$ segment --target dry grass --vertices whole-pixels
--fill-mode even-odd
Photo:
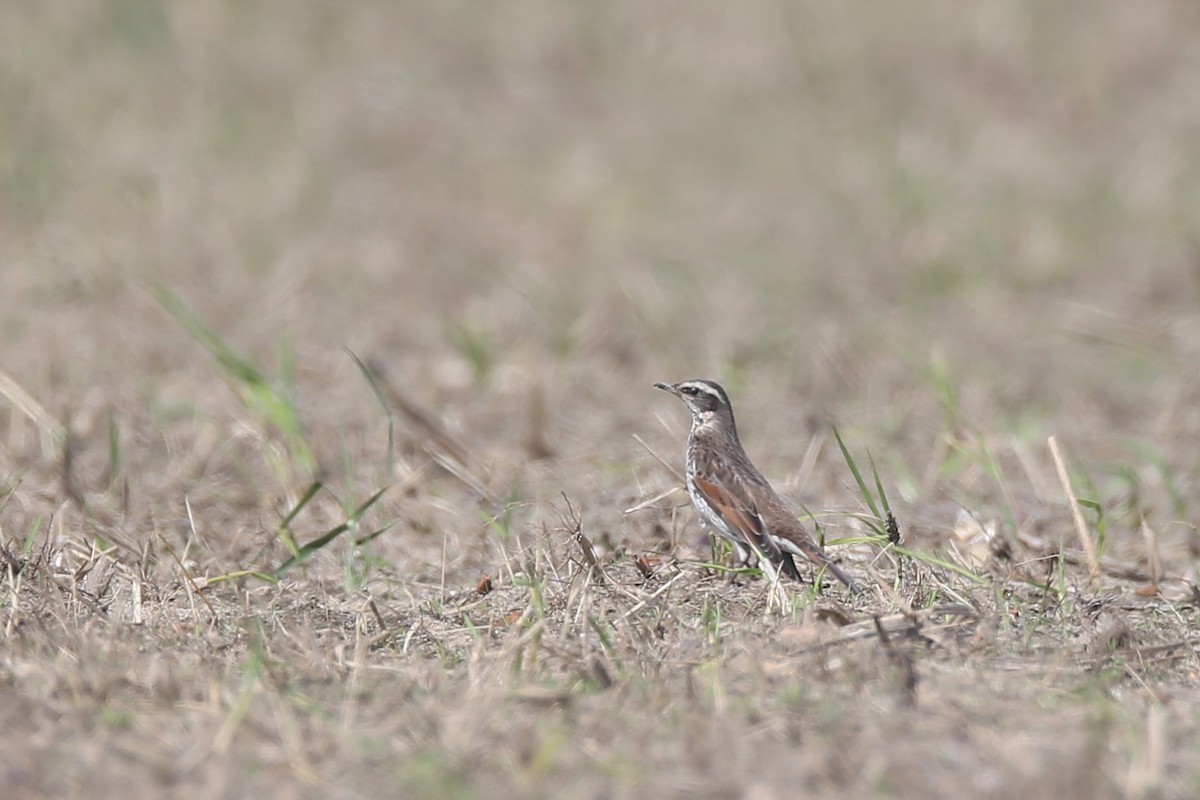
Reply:
[[[365,797],[860,796],[1193,797],[1199,787],[1196,596],[1200,324],[1197,12],[1189,2],[897,4],[861,12],[843,4],[422,4],[158,3],[114,0],[87,8],[12,2],[0,10],[0,265],[0,442],[0,715],[4,796]],[[781,488],[812,511],[843,564],[874,587],[863,597],[727,574],[676,487],[686,420],[652,382],[704,375],[730,389],[749,450]],[[873,495],[869,453],[904,534],[892,548],[832,434],[833,421]]]

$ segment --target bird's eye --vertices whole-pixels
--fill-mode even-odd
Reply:
[[[685,394],[691,395],[695,395],[699,393],[699,389],[694,386],[686,386],[681,388],[681,391]]]

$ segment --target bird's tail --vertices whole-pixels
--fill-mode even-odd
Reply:
[[[855,581],[844,572],[844,571],[825,556],[822,566],[835,576],[853,592],[858,593],[863,591],[862,586]]]
[[[786,545],[777,550],[790,561],[791,557],[789,551],[797,551],[818,567],[825,569],[833,575],[855,593],[863,591],[863,587],[832,561],[828,557],[816,544],[808,541],[798,543],[790,540],[777,542]]]

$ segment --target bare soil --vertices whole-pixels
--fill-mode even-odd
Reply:
[[[0,793],[7,797],[783,797],[1186,798],[1200,794],[1196,575],[1200,422],[1200,9],[1190,2],[839,4],[766,2],[433,4],[157,3],[118,0],[97,4],[5,3],[0,22]],[[652,383],[694,377],[719,379],[732,396],[746,448],[779,489],[805,509],[841,565],[871,589],[855,597],[839,585],[783,584],[732,569],[678,491],[687,414]],[[882,492],[900,524],[899,545],[881,536]],[[379,370],[377,395],[353,356]]]

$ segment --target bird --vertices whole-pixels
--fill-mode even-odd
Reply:
[[[655,383],[655,387],[680,397],[691,413],[691,426],[686,449],[686,486],[693,505],[710,528],[732,544],[742,565],[754,564],[761,555],[790,578],[802,580],[793,558],[798,555],[827,570],[853,591],[860,591],[861,587],[829,558],[747,455],[739,439],[731,403],[725,390],[716,381],[693,379],[674,383]]]

